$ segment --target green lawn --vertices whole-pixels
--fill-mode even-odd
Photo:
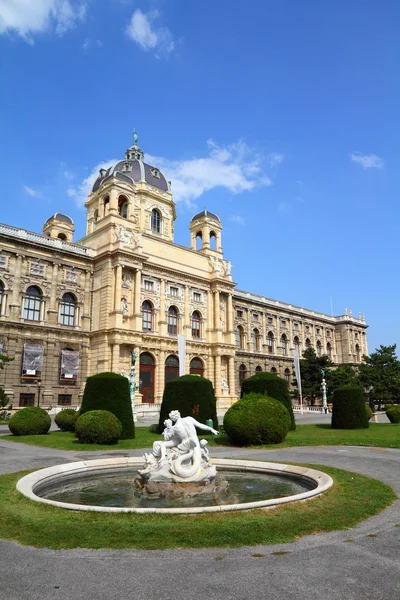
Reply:
[[[311,465],[322,470],[334,477],[334,486],[324,494],[306,502],[294,503],[268,510],[259,510],[197,515],[113,514],[64,510],[30,501],[16,491],[16,481],[29,472],[27,471],[0,476],[0,539],[13,540],[24,545],[57,549],[72,548],[146,549],[234,547],[261,544],[274,544],[291,542],[304,535],[353,527],[357,523],[377,513],[395,501],[397,497],[393,490],[385,484],[357,474],[325,466]]]
[[[268,448],[273,449],[278,448],[302,446],[335,445],[350,445],[379,447],[400,448],[400,424],[382,424],[372,423],[368,429],[356,430],[334,430],[328,425],[298,425],[295,431],[289,432],[284,442],[280,444],[271,446],[259,446],[259,448]],[[18,442],[64,450],[84,451],[101,450],[124,450],[146,448],[150,448],[155,440],[162,439],[160,435],[150,433],[147,427],[136,427],[136,438],[132,440],[124,440],[113,446],[80,444],[73,433],[57,431],[45,435],[25,436],[18,436],[8,435],[1,438],[3,440]],[[231,446],[228,439],[224,434],[216,437],[206,436],[210,446]]]

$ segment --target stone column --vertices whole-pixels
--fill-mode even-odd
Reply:
[[[114,267],[114,311],[121,310],[121,295],[122,273],[122,266],[119,264]]]
[[[160,301],[159,324],[159,335],[161,336],[165,336],[166,334],[166,325],[165,302],[165,280],[161,278],[160,283]]]
[[[134,297],[134,313],[136,317],[140,317],[141,315],[141,276],[142,274],[141,269],[137,269],[135,273]]]
[[[0,316],[4,316],[6,315],[7,297],[8,296],[7,292],[4,292],[2,298],[0,310]]]
[[[220,327],[220,295],[219,291],[215,291],[213,292],[214,298],[214,329],[219,331]]]
[[[21,272],[23,264],[23,256],[19,254],[17,255],[14,273],[14,280],[12,286],[12,294],[10,306],[10,318],[13,320],[17,320],[23,316],[23,299],[21,300],[20,284],[21,280]]]
[[[112,372],[119,373],[120,351],[120,345],[116,343],[114,343],[112,349],[112,369],[111,367]]]
[[[211,333],[213,329],[213,297],[212,292],[208,291],[207,292],[207,319],[205,329],[205,337],[206,341],[210,342],[212,340],[212,336]]]
[[[218,400],[221,395],[221,356],[217,354],[214,358],[215,370],[214,381],[215,395]]]
[[[235,371],[235,360],[234,356],[230,356],[228,360],[229,360],[228,365],[228,380],[230,396],[236,398],[236,392]]]
[[[189,308],[189,286],[185,284],[184,293],[184,314],[183,333],[185,336],[187,340],[191,339],[191,332]]]
[[[232,294],[228,294],[227,297],[226,309],[227,313],[227,332],[232,333],[235,331],[234,320],[234,312]]]
[[[165,357],[166,353],[164,350],[159,351],[158,364],[157,389],[154,396],[159,396],[161,400],[163,395],[165,384]]]
[[[252,340],[251,335],[252,331],[251,322],[251,309],[248,309],[247,312],[247,348],[249,351],[253,351],[252,344]]]
[[[90,330],[91,308],[92,279],[92,274],[89,270],[85,272],[84,299],[84,303],[82,309],[82,328],[85,330]]]

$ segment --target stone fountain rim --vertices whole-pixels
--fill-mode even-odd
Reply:
[[[60,508],[72,510],[114,513],[169,514],[194,514],[199,513],[244,510],[263,508],[268,508],[294,501],[306,500],[324,492],[333,485],[333,479],[328,475],[322,472],[311,468],[285,464],[260,461],[214,458],[211,463],[226,470],[292,475],[298,478],[307,480],[317,484],[315,488],[301,493],[281,498],[276,498],[254,502],[215,506],[179,508],[145,508],[123,507],[106,507],[65,503],[39,497],[35,493],[35,488],[59,479],[64,475],[72,475],[124,467],[143,466],[143,457],[119,457],[114,458],[72,462],[45,468],[26,475],[17,482],[16,489],[30,500]]]

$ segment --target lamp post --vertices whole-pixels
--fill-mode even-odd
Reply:
[[[41,385],[41,381],[42,380],[38,379],[37,384],[37,391],[38,401],[37,405],[39,408],[40,404],[40,399]]]

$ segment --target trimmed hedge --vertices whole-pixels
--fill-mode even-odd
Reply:
[[[366,405],[366,409],[368,420],[370,420],[373,415],[373,412],[371,408],[367,403]]]
[[[397,406],[393,406],[389,407],[386,411],[386,414],[388,418],[391,423],[400,423],[400,405],[395,405]]]
[[[122,431],[122,425],[115,415],[109,411],[103,410],[94,410],[87,412],[79,417],[75,425],[75,434],[81,443],[96,444],[107,444],[109,445],[116,444],[121,437]]]
[[[251,393],[262,394],[274,398],[279,401],[285,406],[289,413],[291,421],[290,429],[295,430],[296,428],[294,414],[288,386],[287,382],[282,378],[273,373],[267,372],[259,372],[248,378],[242,382],[241,391],[241,398]]]
[[[291,422],[289,413],[285,406],[279,401],[273,398],[259,394],[252,393],[247,395],[232,405],[225,414],[223,423],[224,429],[233,445],[242,446],[269,444],[277,444],[283,441],[290,429]]]
[[[12,434],[17,436],[28,435],[40,435],[47,434],[51,425],[51,419],[46,410],[39,407],[26,407],[15,413],[9,420],[8,426]]]
[[[363,392],[361,388],[348,386],[344,386],[335,390],[333,396],[332,420],[331,425],[333,429],[360,429],[369,427],[369,418],[367,414],[366,406]]]
[[[168,382],[165,387],[161,406],[158,430],[160,434],[164,429],[164,422],[172,410],[178,410],[182,417],[191,416],[200,422],[206,424],[206,420],[211,419],[215,429],[218,429],[218,425],[216,405],[216,399],[211,381],[198,375],[185,375],[176,378]]]
[[[135,433],[130,394],[129,382],[127,378],[118,374],[110,372],[105,372],[91,376],[87,378],[80,411],[81,415],[94,410],[103,410],[108,411],[114,414],[120,422],[122,426],[122,433],[119,439],[134,439]]]
[[[72,408],[68,408],[59,412],[55,417],[55,423],[61,431],[75,431],[75,424],[80,415],[79,412]]]

